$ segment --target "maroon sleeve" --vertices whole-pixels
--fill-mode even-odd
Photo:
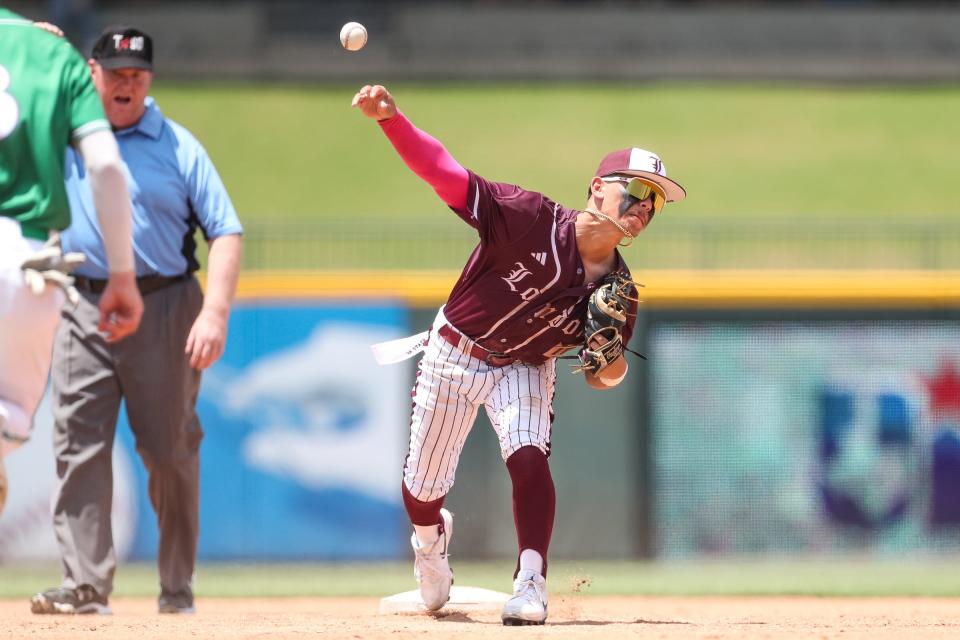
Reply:
[[[431,186],[442,200],[452,207],[464,207],[468,181],[468,173],[452,156],[440,142],[416,127],[402,114],[398,112],[395,116],[379,122],[382,130],[403,160],[412,171]]]
[[[467,194],[467,204],[465,209],[451,208],[465,221],[478,230],[482,243],[490,245],[508,245],[521,238],[532,229],[541,213],[544,198],[540,193],[528,191],[516,185],[488,181],[469,170],[469,184]]]

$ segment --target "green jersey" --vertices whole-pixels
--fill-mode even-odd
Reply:
[[[45,239],[51,229],[65,229],[70,224],[70,212],[64,185],[64,168],[66,147],[69,143],[95,131],[110,129],[86,62],[68,41],[34,26],[32,22],[0,7],[0,215],[19,220],[25,237]]]

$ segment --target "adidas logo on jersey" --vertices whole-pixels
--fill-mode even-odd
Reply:
[[[534,252],[529,254],[542,265],[545,265],[547,254],[546,252]]]

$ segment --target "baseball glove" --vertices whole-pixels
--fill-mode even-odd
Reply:
[[[607,275],[602,282],[591,294],[588,300],[585,324],[585,343],[578,355],[581,365],[575,368],[575,372],[589,372],[598,374],[623,354],[624,348],[622,337],[622,329],[626,324],[630,301],[637,301],[637,284],[621,273],[615,272]]]

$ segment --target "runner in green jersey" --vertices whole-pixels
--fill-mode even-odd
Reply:
[[[95,89],[88,80],[89,69],[77,51],[67,42],[18,19],[9,11],[0,8],[0,117],[0,214],[20,221],[25,236],[46,241],[49,230],[66,228],[71,220],[64,185],[64,164],[66,147],[72,136],[78,139],[89,133],[110,129]]]
[[[0,511],[6,501],[7,479],[2,459],[29,437],[33,416],[45,388],[50,365],[52,343],[65,293],[46,284],[51,281],[68,289],[70,282],[64,272],[73,264],[60,253],[56,231],[69,226],[70,214],[64,187],[65,146],[72,143],[82,156],[91,184],[110,265],[109,283],[100,300],[100,330],[108,341],[118,340],[136,331],[143,306],[136,286],[131,241],[130,201],[119,152],[84,60],[66,40],[41,29],[10,11],[0,8]]]

